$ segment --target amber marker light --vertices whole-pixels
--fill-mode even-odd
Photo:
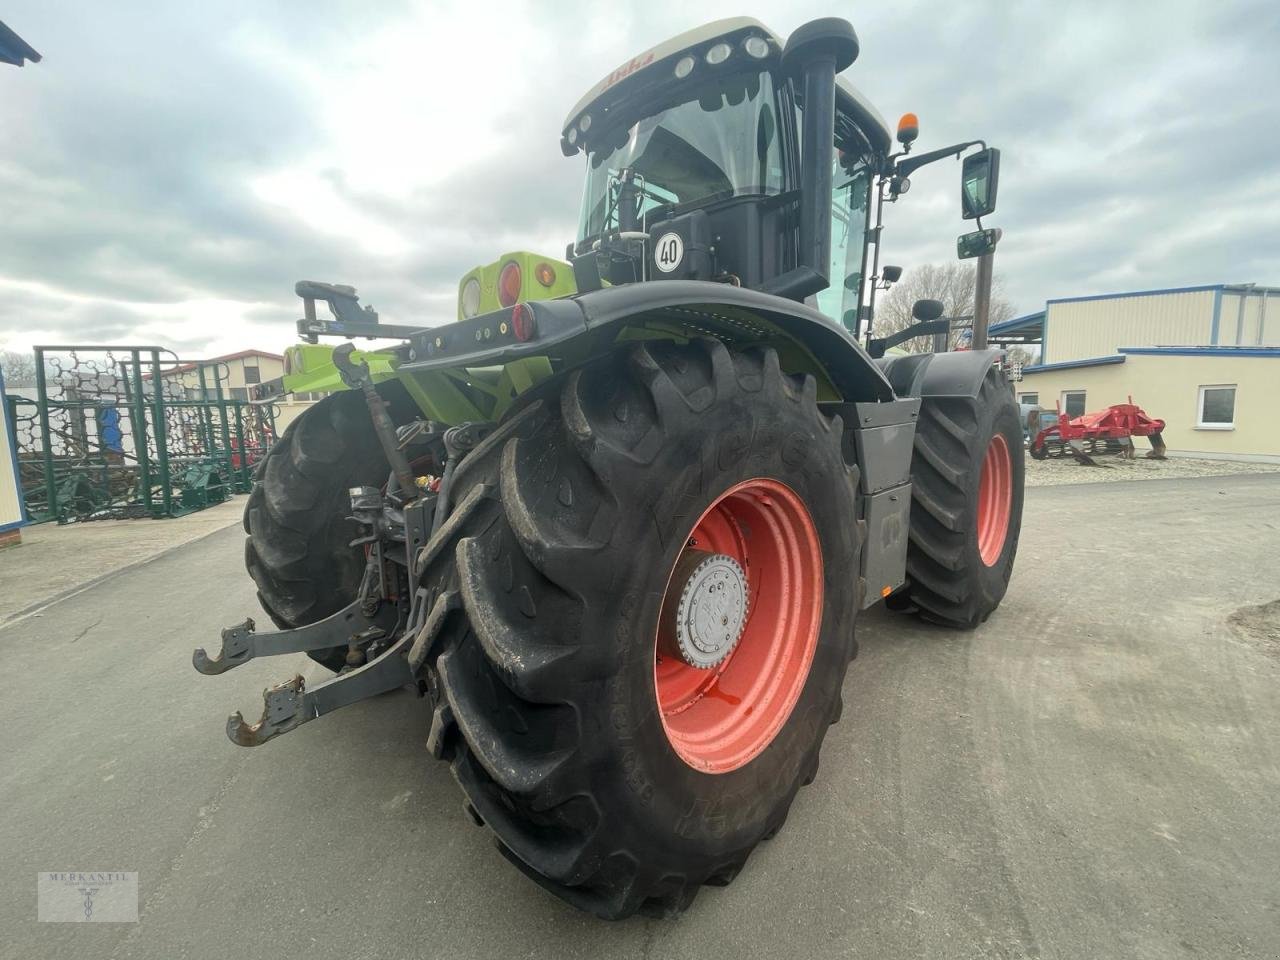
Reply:
[[[916,114],[908,112],[903,114],[898,122],[897,135],[898,142],[906,146],[915,141],[918,136],[919,130],[918,119]]]

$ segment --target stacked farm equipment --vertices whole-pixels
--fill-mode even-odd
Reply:
[[[882,209],[908,191],[907,173],[965,151],[962,214],[979,222],[978,251],[995,243],[979,219],[994,210],[999,155],[977,140],[909,157],[918,128],[909,114],[894,136],[873,108],[837,74],[857,58],[858,40],[845,20],[814,20],[784,40],[752,19],[713,22],[651,49],[611,73],[572,110],[562,128],[561,151],[588,158],[582,227],[563,260],[519,251],[463,277],[455,323],[386,324],[346,285],[299,282],[304,314],[281,381],[261,385],[260,400],[295,391],[336,391],[297,418],[263,460],[246,511],[246,565],[275,631],[246,620],[223,630],[219,650],[192,656],[201,674],[221,674],[260,656],[303,652],[338,674],[312,685],[299,674],[267,689],[255,723],[233,713],[225,729],[233,743],[255,747],[345,705],[405,686],[431,702],[427,750],[452,768],[473,820],[490,828],[503,854],[545,889],[602,918],[681,911],[704,885],[729,884],[758,843],[780,830],[798,790],[815,779],[824,733],[840,718],[857,614],[883,600],[935,624],[970,630],[987,619],[1003,599],[1018,545],[1023,491],[1023,431],[1001,351],[887,356],[892,343],[869,338],[878,269]],[[942,304],[919,301],[915,335],[936,332]],[[320,344],[333,337],[399,340],[379,350]]]
[[[231,398],[227,393],[225,364],[201,361],[183,362],[162,347],[149,346],[87,345],[42,345],[34,348],[34,384],[9,390],[4,398],[14,427],[20,482],[27,514],[33,522],[172,517],[221,503],[233,492],[250,492],[253,465],[265,455],[274,437],[273,407]]]

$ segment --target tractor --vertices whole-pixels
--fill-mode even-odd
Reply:
[[[301,341],[286,353],[285,376],[258,393],[334,390],[296,419],[259,465],[245,516],[245,562],[274,630],[258,631],[251,619],[222,630],[220,650],[193,654],[199,672],[217,675],[260,656],[304,652],[337,675],[311,684],[299,675],[266,689],[260,719],[228,718],[231,741],[254,747],[342,706],[403,687],[429,699],[428,752],[451,767],[470,813],[514,865],[551,893],[601,918],[676,914],[706,885],[728,885],[757,845],[780,830],[799,788],[815,780],[824,734],[839,718],[858,614],[879,602],[943,626],[969,630],[984,622],[1005,596],[1018,541],[1023,499],[1023,430],[1002,353],[992,350],[904,355],[870,336],[875,287],[892,278],[878,267],[882,208],[907,192],[907,174],[939,158],[965,155],[961,214],[973,220],[993,210],[999,156],[979,141],[912,156],[915,122],[908,114],[897,135],[840,74],[858,56],[858,38],[844,19],[816,19],[784,39],[750,18],[716,21],[656,46],[612,71],[573,108],[561,129],[561,151],[587,161],[580,229],[562,259],[515,252],[461,279],[457,318],[439,325],[385,323],[347,286],[302,281]],[[919,302],[920,332],[934,332],[941,304]],[[372,337],[393,343],[357,351],[352,341]]]

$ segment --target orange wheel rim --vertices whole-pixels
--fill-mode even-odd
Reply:
[[[1011,511],[1012,491],[1012,468],[1008,445],[1003,435],[997,433],[990,442],[983,460],[980,478],[977,511],[978,549],[982,562],[989,567],[994,565],[1002,554],[1007,535]]]
[[[745,575],[746,613],[738,639],[722,662],[710,668],[699,668],[674,655],[660,638],[655,644],[655,691],[661,719],[670,745],[687,764],[706,773],[721,774],[737,769],[754,759],[773,741],[792,713],[806,682],[817,645],[823,608],[823,565],[820,541],[813,521],[801,498],[783,482],[759,477],[739,483],[723,493],[698,519],[681,556],[691,549],[734,561]],[[688,567],[678,559],[669,572],[662,616],[680,599],[687,584],[672,582],[675,571]]]

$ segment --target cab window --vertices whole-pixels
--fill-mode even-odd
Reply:
[[[828,317],[850,329],[855,326],[862,290],[862,262],[866,233],[867,206],[869,199],[870,171],[863,159],[837,149],[834,160],[831,226],[832,233],[829,272],[830,283],[827,289],[817,294],[817,308]]]

